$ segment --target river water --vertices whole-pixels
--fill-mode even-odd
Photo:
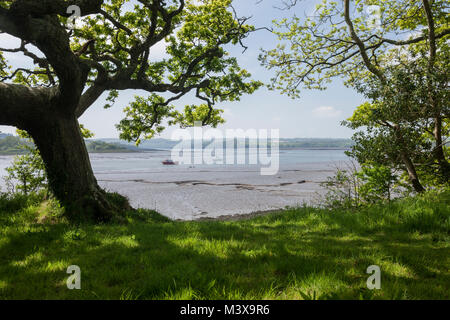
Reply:
[[[347,158],[342,150],[317,150],[302,149],[298,150],[280,150],[278,172],[273,175],[261,175],[261,165],[229,165],[213,164],[164,166],[161,162],[166,159],[170,159],[170,151],[155,151],[142,153],[90,154],[92,166],[100,185],[110,191],[118,192],[128,197],[134,207],[153,209],[173,219],[191,220],[202,218],[214,218],[227,215],[244,214],[260,211],[279,209],[289,206],[296,206],[305,203],[314,203],[323,191],[319,184],[334,173],[337,166],[343,166]],[[14,156],[0,156],[0,177],[5,175],[4,168],[10,165]],[[2,178],[0,184],[3,192],[6,188]]]

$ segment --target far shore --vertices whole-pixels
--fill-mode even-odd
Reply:
[[[141,149],[137,150],[129,149],[120,149],[120,150],[88,151],[89,154],[103,154],[126,153],[138,153],[159,152],[163,152],[165,151],[168,152],[172,150],[168,149]],[[279,150],[287,151],[292,150],[347,150],[352,150],[349,148],[317,147],[318,148],[312,147],[296,147],[294,148],[279,148]],[[14,156],[27,154],[27,152],[8,152],[4,153],[0,151],[0,156]]]

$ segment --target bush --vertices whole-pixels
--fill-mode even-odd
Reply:
[[[364,202],[369,203],[373,203],[382,200],[386,200],[390,201],[392,197],[392,193],[396,182],[398,181],[398,177],[392,172],[391,168],[385,166],[373,164],[363,164],[361,170],[355,173],[362,183],[360,185],[358,190],[360,197]]]
[[[382,201],[390,201],[395,193],[399,190],[398,177],[391,168],[385,166],[369,163],[362,164],[359,170],[354,162],[350,162],[346,169],[338,168],[335,175],[327,178],[326,182],[321,183],[321,186],[325,188],[327,192],[323,200],[323,206],[330,208],[347,208],[358,207],[362,205],[376,203]]]
[[[4,179],[11,193],[22,193],[26,195],[43,189],[47,190],[48,186],[46,172],[44,163],[37,148],[31,143],[32,139],[28,134],[23,131],[18,130],[19,136],[31,142],[29,144],[25,144],[21,147],[25,154],[16,156],[11,166],[6,168],[7,175]]]
[[[44,198],[42,194],[32,193],[27,195],[19,193],[18,194],[14,194],[0,193],[0,214],[3,212],[16,212],[31,205],[38,205]]]

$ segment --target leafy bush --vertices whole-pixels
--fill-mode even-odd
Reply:
[[[8,187],[10,193],[21,193],[26,195],[41,190],[48,190],[48,183],[45,165],[38,150],[34,144],[31,136],[26,132],[22,130],[17,130],[19,137],[10,137],[22,142],[17,147],[23,154],[15,157],[11,166],[6,168],[7,175],[4,179]],[[84,138],[89,138],[93,137],[93,133],[80,124],[80,129]]]
[[[401,185],[398,183],[399,179],[398,175],[390,168],[386,166],[370,163],[362,164],[359,169],[354,162],[350,162],[346,169],[338,168],[335,175],[326,179],[328,180],[320,184],[328,191],[323,200],[323,206],[331,208],[345,208],[358,207],[365,204],[371,204],[382,201],[390,201],[394,195],[400,194]]]
[[[338,169],[335,175],[326,179],[328,180],[320,184],[328,191],[327,192],[323,200],[323,205],[330,208],[347,207],[359,206],[359,195],[358,191],[359,187],[359,179],[355,171],[350,171],[342,169]]]
[[[37,148],[32,143],[23,145],[20,147],[24,150],[25,154],[21,155],[15,157],[11,166],[6,168],[7,175],[4,179],[11,193],[22,193],[26,195],[42,189],[47,189],[47,177],[44,163]],[[31,137],[23,131],[18,130],[19,136],[32,141]]]
[[[16,193],[22,193],[26,195],[36,191],[47,187],[47,181],[43,162],[36,149],[34,149],[33,152],[19,156],[16,156],[11,166],[5,169],[8,175],[4,178],[11,192]]]
[[[361,166],[361,170],[356,173],[356,176],[360,179],[361,183],[358,190],[360,197],[364,202],[371,203],[376,202],[380,200],[386,200],[390,201],[392,197],[393,188],[395,187],[395,183],[398,181],[398,177],[392,172],[391,168],[382,165],[372,164],[365,164]]]
[[[6,212],[10,213],[12,212],[16,212],[20,210],[28,207],[32,205],[37,205],[41,203],[43,199],[42,195],[36,193],[28,195],[20,194],[16,194],[0,193],[0,214]]]

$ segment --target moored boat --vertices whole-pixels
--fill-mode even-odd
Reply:
[[[176,165],[176,162],[173,161],[168,159],[169,160],[165,160],[161,163],[164,165]]]

